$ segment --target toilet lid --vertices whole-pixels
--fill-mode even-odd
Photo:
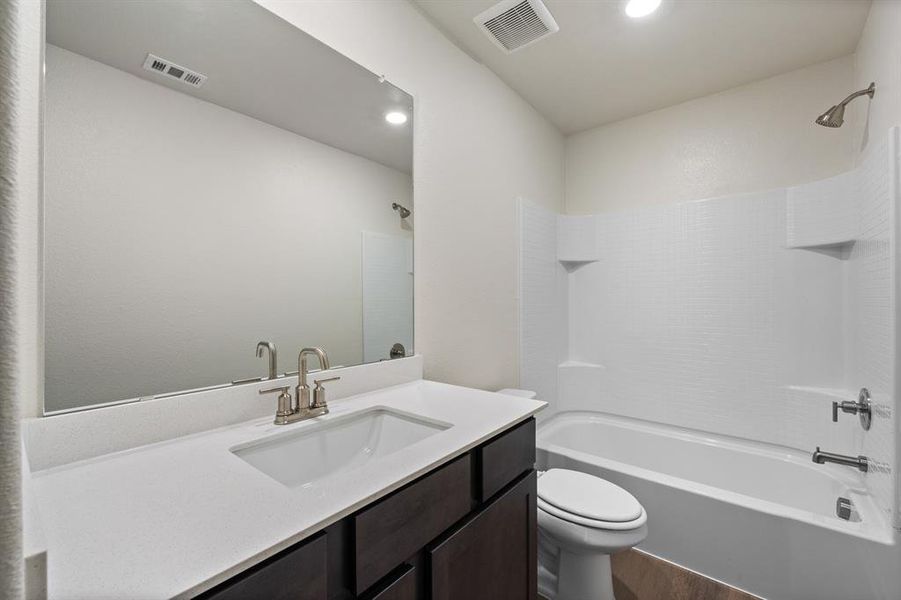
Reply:
[[[562,511],[596,521],[617,522],[634,521],[642,515],[642,506],[629,492],[614,484],[589,474],[563,469],[550,469],[538,479],[538,497]]]

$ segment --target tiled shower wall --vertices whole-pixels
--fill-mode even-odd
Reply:
[[[567,325],[565,308],[566,274],[563,267],[557,260],[557,214],[526,201],[521,200],[518,204],[520,236],[520,275],[519,279],[520,295],[519,302],[521,326],[520,331],[520,387],[537,392],[539,397],[553,404],[556,400],[558,366],[566,356]],[[539,419],[546,417],[548,411],[539,414]]]
[[[898,415],[893,415],[897,408],[898,382],[895,376],[898,361],[896,333],[898,316],[895,279],[897,272],[896,215],[899,205],[897,182],[899,171],[899,128],[893,128],[889,136],[881,140],[873,139],[871,151],[856,171],[856,186],[860,220],[858,234],[850,251],[847,287],[848,309],[846,313],[846,369],[850,380],[869,389],[876,414],[872,428],[867,432],[855,428],[854,452],[874,458],[880,464],[866,476],[868,485],[886,509],[892,506],[889,500],[893,497],[901,501],[896,491],[897,479],[891,471],[898,468]],[[896,502],[894,520],[896,527],[901,527],[901,516]]]
[[[569,358],[599,366],[592,388],[579,390],[584,396],[560,398],[561,410],[599,410],[638,418],[813,450],[816,444],[829,445],[812,424],[829,422],[831,398],[808,396],[803,404],[789,401],[788,385],[831,389],[844,388],[842,331],[843,263],[834,254],[785,249],[786,191],[776,191],[596,216],[599,258],[573,273],[570,282],[569,325]]]
[[[583,217],[557,217],[523,205],[521,385],[539,390],[555,412],[590,409],[812,451],[817,445],[834,452],[869,455],[878,465],[864,478],[886,514],[895,510],[892,469],[895,462],[894,377],[893,211],[897,202],[891,182],[895,146],[887,141],[856,172],[795,188]],[[853,415],[842,414],[838,423],[831,422],[831,401],[856,399],[859,387],[869,387],[878,410],[872,429],[864,433]],[[540,351],[541,341],[556,340],[564,349],[559,355]],[[567,324],[565,337],[550,324],[563,311]],[[585,225],[593,223],[596,238],[585,242]],[[556,256],[554,250],[552,221],[557,220]]]

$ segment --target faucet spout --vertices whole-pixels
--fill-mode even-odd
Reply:
[[[307,382],[308,369],[307,362],[307,356],[311,355],[316,355],[319,360],[321,370],[328,370],[330,367],[327,355],[323,349],[316,347],[302,349],[298,356],[298,384],[296,388],[296,394],[299,410],[308,410],[310,407],[310,388]]]
[[[269,341],[261,341],[257,343],[256,351],[256,355],[259,359],[263,357],[264,352],[268,352],[268,379],[277,379],[277,350],[275,344]]]
[[[867,457],[861,455],[856,457],[852,456],[844,455],[821,451],[818,446],[812,455],[812,461],[817,464],[834,463],[856,468],[862,472],[868,472],[869,466],[869,461]]]

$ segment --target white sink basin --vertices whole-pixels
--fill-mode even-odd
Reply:
[[[319,417],[322,422],[230,448],[231,452],[257,469],[288,487],[302,487],[336,473],[364,465],[370,461],[393,453],[449,428],[450,424],[425,418],[383,407],[374,407],[348,415]]]

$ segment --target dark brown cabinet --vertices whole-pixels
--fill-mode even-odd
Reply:
[[[533,469],[536,456],[536,447],[535,443],[536,427],[534,419],[529,420],[507,431],[482,445],[475,451],[481,466],[479,470],[479,500],[485,502],[510,482],[522,474]]]
[[[537,596],[537,524],[534,419],[530,419],[512,427],[470,451],[458,456],[387,496],[376,501],[322,531],[207,592],[200,597],[215,600],[354,600],[535,600]]]
[[[327,538],[325,534],[322,533],[255,566],[238,576],[203,594],[201,598],[214,600],[327,600],[327,578],[326,574]]]
[[[535,598],[537,585],[536,474],[531,472],[456,530],[430,552],[431,600],[522,600]]]
[[[445,531],[469,513],[472,507],[471,490],[471,460],[468,454],[425,476],[418,481],[368,508],[361,510],[353,517],[355,534],[355,588],[358,594],[367,589],[378,580]]]

